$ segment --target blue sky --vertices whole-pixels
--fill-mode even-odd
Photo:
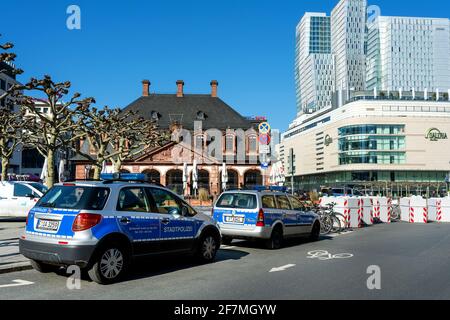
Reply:
[[[72,80],[73,89],[87,96],[95,96],[99,105],[108,105],[112,107],[123,107],[135,100],[141,93],[141,80],[149,78],[152,82],[151,92],[174,93],[176,89],[175,81],[181,79],[185,81],[185,91],[189,93],[210,93],[209,81],[213,79],[220,80],[219,96],[242,114],[267,116],[274,127],[284,130],[296,114],[293,72],[295,26],[305,11],[330,12],[338,0],[279,0],[231,0],[213,1],[201,0],[169,1],[165,0],[89,1],[79,0],[7,1],[3,0],[1,6],[0,31],[2,39],[15,42],[19,57],[17,63],[27,72],[19,79],[24,81],[33,76],[51,75],[58,81]],[[450,2],[446,0],[412,1],[401,0],[368,1],[380,6],[383,15],[450,17]],[[82,29],[71,31],[66,28],[66,8],[72,4],[80,5],[82,15]]]

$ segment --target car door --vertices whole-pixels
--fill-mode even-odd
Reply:
[[[190,250],[193,248],[196,231],[196,220],[188,215],[187,208],[185,208],[182,200],[172,193],[164,189],[151,187],[147,189],[155,204],[154,212],[158,215],[161,223],[161,251],[165,252],[176,251],[185,251]]]
[[[147,255],[159,252],[161,248],[160,245],[160,220],[158,215],[151,212],[152,205],[151,200],[147,195],[146,190],[142,187],[125,187],[120,190],[118,198],[117,209],[117,220],[122,232],[126,234],[133,243],[133,250],[135,255]]]
[[[26,217],[31,209],[36,205],[38,198],[38,194],[31,189],[27,184],[21,183],[14,183],[13,187],[12,206],[12,211],[11,216],[20,217]]]
[[[291,203],[292,208],[296,214],[298,226],[297,230],[298,232],[303,234],[308,233],[311,231],[313,220],[313,216],[307,212],[305,210],[302,204],[297,198],[290,196],[289,195],[289,199]]]
[[[13,213],[13,185],[9,183],[4,183],[0,182],[0,217],[11,216]]]
[[[288,198],[286,195],[276,195],[278,209],[282,211],[283,217],[283,223],[285,226],[285,235],[294,235],[298,233],[298,229],[297,231],[298,226],[297,217],[295,213],[292,209]]]

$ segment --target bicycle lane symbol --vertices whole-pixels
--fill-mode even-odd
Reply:
[[[337,259],[348,259],[354,257],[354,255],[349,253],[346,253],[332,254],[327,251],[323,250],[317,250],[309,252],[308,253],[308,259],[317,259],[323,261]]]

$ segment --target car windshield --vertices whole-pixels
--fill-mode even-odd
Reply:
[[[30,183],[29,185],[31,186],[43,194],[45,194],[48,190],[48,189],[45,185],[38,183]]]
[[[257,209],[257,202],[256,195],[252,194],[234,193],[226,193],[221,196],[217,202],[216,206],[224,208],[251,209]]]
[[[82,186],[56,186],[51,189],[40,199],[36,205],[38,207],[43,207],[64,209],[93,210],[101,210],[104,208],[110,192],[109,188],[88,187]]]

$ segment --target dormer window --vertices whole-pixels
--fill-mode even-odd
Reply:
[[[196,116],[197,120],[198,120],[202,121],[206,119],[206,115],[203,111],[199,111],[198,113],[197,111],[197,118]]]
[[[155,121],[159,121],[160,118],[160,114],[156,111],[152,111],[151,114],[151,120]]]

